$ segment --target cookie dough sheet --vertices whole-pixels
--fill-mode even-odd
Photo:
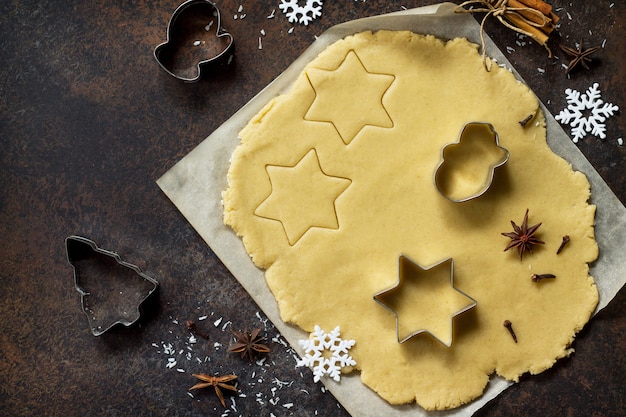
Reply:
[[[402,30],[431,34],[444,39],[463,37],[480,44],[479,26],[470,15],[452,13],[454,5],[444,4],[349,22],[330,29],[319,37],[313,45],[277,79],[160,179],[158,184],[260,306],[294,348],[299,351],[297,340],[306,339],[308,335],[281,321],[274,297],[265,284],[264,272],[253,265],[240,240],[231,229],[222,223],[221,192],[227,188],[226,177],[232,152],[239,143],[238,133],[269,100],[286,90],[305,65],[327,46],[339,39],[360,31],[381,29]],[[600,295],[598,310],[606,305],[623,285],[626,275],[624,265],[619,262],[618,248],[624,247],[626,236],[626,211],[597,173],[550,115],[545,108],[548,141],[552,149],[571,163],[575,169],[584,172],[591,183],[592,195],[591,203],[597,205],[596,222],[596,238],[600,247],[600,259],[592,265],[591,275],[595,277]],[[400,416],[408,412],[412,415],[429,415],[417,405],[392,406],[362,384],[358,374],[344,375],[340,383],[325,381],[328,387],[349,412],[356,415],[373,416],[383,415]],[[437,412],[438,415],[470,415],[510,384],[501,378],[492,378],[484,395],[466,406],[447,412]],[[509,62],[487,38],[487,54],[510,67]]]

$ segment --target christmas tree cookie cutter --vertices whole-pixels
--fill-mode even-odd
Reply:
[[[129,327],[140,319],[142,305],[158,288],[158,282],[144,273],[136,266],[122,260],[117,253],[99,248],[94,241],[80,236],[73,235],[65,239],[68,263],[74,268],[74,279],[75,287],[81,296],[81,307],[87,316],[91,332],[95,336],[99,336],[118,324]]]
[[[437,191],[443,196],[449,200],[456,203],[464,202],[482,196],[492,186],[496,168],[500,167],[508,161],[509,157],[508,150],[500,146],[498,134],[491,123],[481,122],[468,122],[462,129],[457,141],[443,146],[441,153],[441,160],[435,171],[434,180]]]
[[[221,25],[221,19],[219,10],[213,2],[206,0],[188,0],[180,5],[174,12],[169,21],[167,29],[167,41],[157,46],[154,51],[154,56],[159,65],[171,76],[185,82],[197,82],[204,73],[217,70],[221,67],[230,64],[233,57],[234,39]]]

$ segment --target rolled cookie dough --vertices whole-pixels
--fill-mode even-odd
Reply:
[[[596,206],[588,204],[590,189],[587,178],[550,150],[546,143],[545,119],[532,92],[508,71],[495,65],[486,72],[476,46],[461,38],[447,41],[408,32],[379,31],[358,33],[332,44],[308,65],[288,92],[270,101],[240,133],[241,144],[235,149],[228,175],[229,187],[223,194],[224,220],[242,239],[256,266],[266,269],[265,278],[278,303],[282,319],[310,332],[316,324],[328,331],[340,325],[342,338],[357,340],[350,353],[355,360],[363,382],[391,404],[416,402],[426,409],[453,409],[480,396],[493,372],[515,382],[523,373],[539,373],[572,352],[570,346],[576,333],[585,325],[597,305],[598,293],[587,267],[598,255],[593,226]],[[477,306],[451,320],[453,311],[435,290],[398,291],[414,296],[403,304],[428,305],[436,313],[426,319],[425,328],[453,327],[453,341],[449,348],[425,332],[399,344],[395,314],[374,301],[373,296],[398,284],[401,255],[421,266],[433,265],[447,258],[454,258],[454,287],[476,300]],[[456,204],[439,194],[432,180],[444,146],[456,140],[467,122],[490,122],[498,133],[501,146],[511,153],[507,163],[495,171],[494,181],[483,196]],[[519,225],[529,208],[529,226],[541,222],[536,236],[546,242],[520,258],[516,250],[502,251],[510,240],[500,233],[513,231],[510,220]],[[556,275],[537,283],[529,279],[532,273]],[[572,238],[561,254],[555,255],[564,234]],[[502,322],[510,320],[518,339],[515,343]],[[533,116],[525,127],[518,122]]]

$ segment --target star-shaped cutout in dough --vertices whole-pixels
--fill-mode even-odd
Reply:
[[[453,332],[453,321],[454,317],[475,307],[477,303],[473,298],[454,287],[454,279],[453,275],[454,263],[450,257],[432,266],[425,268],[417,264],[404,256],[399,257],[399,279],[397,285],[374,296],[375,300],[395,314],[398,342],[402,343],[421,333],[428,333],[447,347],[452,346]]]
[[[352,181],[346,178],[327,175],[322,169],[316,152],[313,148],[295,166],[268,165],[266,169],[272,188],[270,195],[257,207],[254,214],[260,217],[278,221],[282,224],[289,243],[292,247],[311,227],[338,229],[339,225],[335,207],[335,201],[346,189]]]
[[[393,127],[393,122],[383,103],[383,97],[395,79],[394,75],[369,72],[365,67],[355,52],[351,49],[337,69],[331,70],[310,68],[306,74],[315,92],[315,98],[304,117],[306,120],[332,123],[343,141],[347,146],[365,126],[374,126],[386,128]]]

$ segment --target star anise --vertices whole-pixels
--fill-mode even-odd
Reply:
[[[190,388],[190,390],[199,389],[205,388],[213,386],[218,397],[223,407],[226,407],[225,403],[224,396],[220,388],[226,389],[232,391],[237,392],[237,387],[225,383],[237,379],[237,375],[211,376],[204,374],[191,374],[195,377],[203,382],[198,383]]]
[[[533,246],[537,244],[545,244],[543,241],[534,236],[537,230],[541,225],[543,223],[539,223],[533,226],[528,227],[528,209],[527,209],[521,226],[517,226],[512,220],[511,223],[515,232],[500,233],[503,235],[510,238],[511,240],[505,248],[504,252],[512,248],[516,247],[520,256],[521,261],[526,250],[531,253],[533,252]]]
[[[577,49],[572,48],[561,44],[560,47],[567,54],[573,58],[568,65],[566,70],[566,74],[567,74],[580,64],[586,69],[588,70],[590,69],[588,65],[591,61],[590,55],[596,52],[600,49],[600,46],[590,48],[583,50],[582,40]]]
[[[228,348],[228,352],[232,352],[241,353],[241,357],[244,358],[247,354],[251,362],[255,352],[260,353],[266,353],[270,351],[269,347],[262,343],[265,339],[261,336],[259,336],[261,329],[257,328],[251,332],[245,331],[240,333],[238,332],[232,332],[236,339],[236,341],[232,346]]]

